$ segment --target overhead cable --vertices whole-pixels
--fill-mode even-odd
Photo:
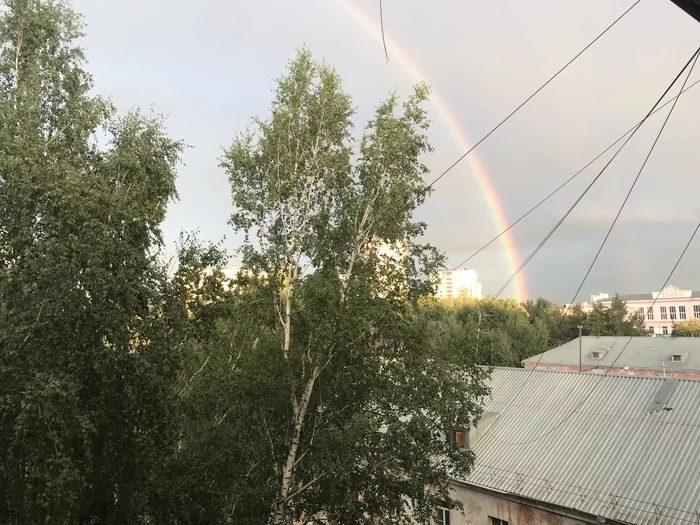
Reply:
[[[512,117],[531,100],[591,47],[641,2],[641,0],[637,0],[625,11],[582,49],[543,84],[538,88],[518,106],[469,149],[454,162],[429,184],[428,189],[433,186],[446,175],[480,145]]]
[[[589,162],[568,179],[550,193],[493,238],[452,269],[453,271],[462,267],[487,248],[514,227],[536,210],[576,178],[599,159],[638,127],[644,121],[639,121]],[[665,107],[677,100],[683,94],[700,83],[700,79],[698,79],[683,90],[677,95],[666,102],[654,110],[650,115],[651,117]]]
[[[652,114],[688,67],[693,63],[700,49],[694,52],[692,56],[684,66],[644,118],[640,122],[601,170],[574,202],[566,212],[538,245],[535,249],[515,271],[503,285],[494,296],[494,299],[498,297],[519,274],[523,269],[535,256],[573,211],[581,201],[634,136],[644,123]]]

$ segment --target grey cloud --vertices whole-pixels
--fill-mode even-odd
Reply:
[[[168,0],[74,0],[75,9],[84,13],[88,28],[84,43],[99,92],[111,96],[119,107],[155,105],[156,110],[170,115],[169,131],[194,147],[186,152],[178,183],[181,200],[170,209],[164,232],[170,244],[182,229],[200,229],[203,237],[215,240],[227,235],[226,246],[233,251],[239,241],[226,223],[232,211],[227,181],[216,164],[221,150],[252,116],[266,114],[274,81],[299,45],[307,43],[316,55],[336,65],[358,109],[357,133],[376,105],[392,88],[406,94],[416,79],[402,69],[396,56],[386,63],[380,41],[350,16],[341,3],[318,0],[235,2]],[[667,1],[644,2],[477,150],[509,219],[514,220],[642,117],[700,41],[700,26]],[[528,3],[384,1],[386,30],[448,104],[453,115],[474,141],[484,134],[628,6],[627,0],[594,0],[581,5],[549,0]],[[687,237],[688,221],[697,220],[700,185],[697,116],[700,112],[700,85],[683,97],[599,264],[584,291],[649,291],[667,268],[674,250]],[[663,118],[662,113],[649,122],[524,273],[532,295],[567,300],[632,180]],[[455,265],[499,232],[470,164],[464,161],[440,182],[418,216],[430,224],[426,238],[444,250]],[[529,253],[602,165],[600,161],[513,231],[520,254]],[[496,290],[509,276],[510,266],[499,242],[472,261],[488,293]],[[432,107],[434,154],[426,159],[435,176],[464,152]],[[698,274],[681,268],[676,285],[700,288]],[[349,0],[369,17],[378,17],[376,0]],[[697,261],[697,249],[687,259]]]

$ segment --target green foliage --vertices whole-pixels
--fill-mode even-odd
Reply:
[[[696,319],[691,319],[689,320],[681,321],[674,323],[672,335],[675,337],[700,337],[700,320]]]
[[[587,316],[583,311],[580,305],[575,305],[571,308],[563,311],[559,306],[543,298],[539,298],[536,302],[529,301],[524,305],[530,316],[532,322],[541,326],[548,331],[548,347],[551,348],[557,347],[578,337],[578,326],[585,326],[587,322]]]
[[[522,360],[532,355],[546,350],[548,346],[548,330],[545,322],[528,314],[526,308],[511,299],[504,300],[459,298],[445,301],[424,301],[423,306],[425,313],[435,319],[439,319],[440,327],[457,339],[460,350],[469,355],[476,364],[494,366],[519,366]]]
[[[175,170],[184,144],[167,137],[162,119],[134,111],[120,117],[107,101],[92,94],[93,86],[76,39],[81,36],[81,20],[60,0],[4,0],[0,14],[0,448],[0,522],[7,523],[110,524],[289,523],[297,519],[359,524],[377,516],[384,523],[426,522],[438,505],[456,506],[449,493],[450,476],[466,477],[475,458],[444,437],[452,430],[471,428],[480,414],[487,372],[476,364],[517,366],[522,359],[576,337],[571,325],[588,324],[596,334],[627,335],[634,326],[618,296],[611,307],[562,317],[561,309],[543,299],[522,306],[511,300],[439,302],[428,297],[442,257],[433,247],[418,242],[427,227],[412,217],[428,194],[424,157],[432,150],[426,136],[428,88],[420,83],[405,101],[394,93],[378,106],[357,142],[352,139],[354,108],[334,69],[301,50],[278,82],[268,119],[258,119],[228,147],[220,163],[229,178],[235,210],[230,224],[246,238],[241,249],[246,270],[231,281],[217,271],[227,260],[218,246],[202,246],[193,235],[182,237],[175,274],[169,278],[160,259],[162,222],[169,202],[175,198]]]
[[[608,308],[599,303],[594,303],[592,311],[588,314],[589,334],[595,336],[622,336],[645,335],[644,328],[628,310],[625,302],[621,300],[617,293]]]
[[[449,474],[466,475],[474,457],[443,438],[448,429],[470,427],[479,413],[485,372],[474,367],[474,360],[449,340],[437,345],[438,328],[413,300],[430,288],[429,276],[442,261],[434,249],[415,242],[426,226],[412,221],[411,215],[427,194],[422,156],[431,150],[425,135],[427,87],[419,85],[404,103],[395,94],[379,105],[356,150],[351,139],[353,108],[334,68],[314,61],[307,50],[301,51],[278,83],[269,119],[256,119],[252,129],[237,138],[221,160],[231,183],[235,210],[231,225],[247,234],[243,252],[246,267],[256,278],[239,278],[234,292],[204,305],[204,310],[218,308],[214,332],[189,340],[180,400],[186,420],[172,468],[183,481],[173,493],[179,511],[161,515],[165,522],[289,523],[293,519],[327,517],[339,523],[364,523],[373,515],[398,524],[410,519],[405,502],[410,499],[414,515],[426,520],[440,502],[449,501]],[[396,248],[394,255],[377,251],[383,242]]]
[[[175,196],[174,171],[182,146],[165,135],[161,121],[134,112],[119,118],[105,101],[91,95],[92,83],[75,39],[80,36],[80,21],[61,1],[7,0],[0,22],[0,299],[0,449],[0,486],[3,490],[0,521],[8,523],[131,523],[147,512],[153,477],[174,442],[172,383],[178,366],[173,334],[159,319],[165,295],[165,276],[154,256],[161,243],[160,225],[168,202]],[[108,144],[100,149],[97,139],[99,128],[107,130]]]

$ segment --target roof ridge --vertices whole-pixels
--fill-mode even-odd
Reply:
[[[605,373],[590,371],[582,371],[584,372],[561,370],[523,368],[503,366],[494,366],[476,365],[480,368],[496,370],[517,371],[518,373],[527,372],[559,374],[576,375],[583,375],[599,377],[606,376],[611,377],[637,379],[656,380],[675,379],[679,381],[700,382],[700,379],[682,377],[660,376],[650,376],[627,374],[619,374]]]

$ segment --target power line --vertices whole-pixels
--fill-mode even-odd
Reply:
[[[386,43],[384,26],[383,15],[383,7],[382,0],[379,0],[380,23],[382,40],[386,61],[389,62],[389,57]]]
[[[524,266],[539,250],[559,226],[585,194],[630,140],[641,126],[649,117],[653,111],[663,98],[673,86],[688,67],[691,66],[689,76],[700,54],[700,48],[698,48],[671,83],[662,96],[643,120],[637,126],[632,133],[593,181],[560,221],[555,226],[544,240],[520,267],[499,292],[503,290]],[[590,397],[597,387],[600,382],[600,380],[579,405],[576,406],[573,411],[558,424],[549,431],[534,439],[518,443],[511,443],[500,440],[504,443],[512,445],[528,444],[536,441],[550,434],[559,427],[572,416],[581,405]],[[607,375],[614,366],[631,341],[634,336],[638,334],[640,326],[645,321],[642,317],[638,323],[633,334],[629,338],[623,349],[603,375]],[[696,229],[661,289],[665,287],[682,259],[700,227],[700,223]],[[536,370],[545,353],[541,353],[532,370]],[[526,377],[521,390],[522,390],[529,380],[533,372],[531,371]],[[669,113],[664,123],[664,127],[675,105],[674,101],[674,105]],[[515,396],[512,397],[505,409],[510,407]],[[658,136],[651,149],[652,151],[658,140]],[[652,309],[656,301],[656,297],[652,303]],[[564,322],[565,316],[560,320]]]
[[[498,291],[493,298],[495,298],[499,296],[546,243],[568,217],[616,158],[654,111],[683,73],[695,59],[698,52],[696,50],[691,57],[644,118],[635,128],[612,157],[576,200],[535,249],[510,277]]]
[[[581,402],[576,405],[573,410],[551,429],[537,437],[532,439],[520,442],[509,442],[498,440],[509,445],[523,445],[533,443],[551,434],[569,420],[590,397],[601,383],[606,375],[610,372],[624,352],[634,337],[637,335],[639,328],[643,322],[641,318],[634,332],[629,338],[620,352],[613,362],[601,376],[599,380],[584,398]],[[668,284],[700,229],[700,221],[695,228],[692,234],[665,281],[663,285],[660,289],[664,289]],[[652,300],[652,309],[658,299],[658,296]],[[526,383],[532,373],[532,371],[526,379]]]
[[[533,98],[556,78],[584,53],[642,1],[638,0],[624,12],[562,67],[509,114],[453,163],[428,185],[428,189],[432,187],[489,137],[512,117]]]
[[[597,252],[583,278],[570,303],[574,304],[578,296],[599,257],[611,234],[636,185],[664,131],[667,124],[675,108],[678,101],[678,97],[676,97],[650,149],[620,207],[607,232]],[[697,49],[694,58],[691,58],[692,64],[680,90],[679,95],[683,92],[695,67],[700,56],[700,48]],[[564,315],[565,318],[569,308],[567,308]]]
[[[675,97],[673,104],[660,129],[636,177],[604,239],[588,269],[573,298],[570,302],[570,304],[574,303],[600,254],[616,223],[627,201],[663,132],[667,123],[686,84],[700,56],[700,48],[698,48],[690,59],[676,77],[666,92],[673,86],[686,69],[690,66],[687,76],[677,97]],[[629,137],[605,167],[603,171],[628,142],[643,123],[651,114],[650,112]],[[568,306],[558,323],[557,330],[561,328],[566,319],[569,310]],[[533,368],[536,370],[545,353],[541,353]],[[609,371],[619,358],[631,339],[630,339],[608,370]],[[631,337],[636,336],[639,331],[639,323]],[[523,387],[528,383],[530,375],[525,380]],[[643,324],[644,320],[643,317],[638,320]],[[652,304],[652,308],[656,301],[656,298]],[[591,185],[596,181],[594,180]],[[591,187],[589,186],[586,191]]]
[[[506,233],[536,210],[593,164],[639,126],[644,121],[639,121],[605,149],[572,176],[545,197],[505,229],[460,263],[451,270],[456,270],[463,266],[487,248]],[[678,94],[654,110],[650,116],[652,116],[660,111],[665,107],[677,100],[681,95],[700,83],[700,79],[698,79]]]

